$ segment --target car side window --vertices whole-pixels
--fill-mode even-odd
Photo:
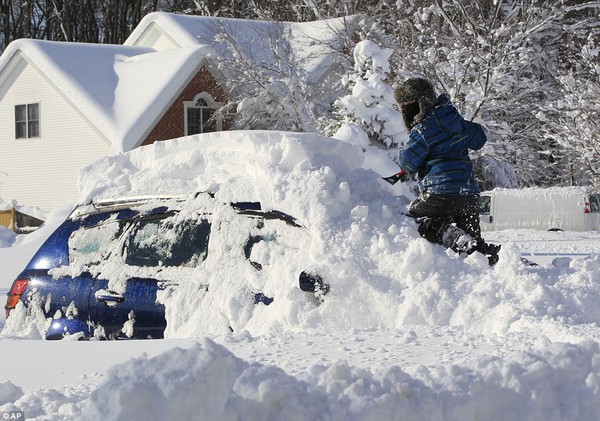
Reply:
[[[490,213],[491,201],[491,197],[489,196],[482,195],[480,196],[479,205],[479,214],[484,215],[489,215]]]
[[[105,259],[114,247],[114,242],[122,233],[125,223],[121,221],[108,221],[95,226],[87,227],[83,227],[73,232],[68,239],[69,259],[70,264],[76,263],[86,265],[97,264]]]
[[[125,250],[125,263],[134,266],[152,267],[157,266],[175,266],[192,267],[201,263],[207,256],[211,225],[207,220],[203,219],[196,221],[188,220],[176,222],[170,219],[151,219],[139,221],[127,243]]]
[[[600,194],[592,194],[590,197],[590,207],[591,213],[600,213]]]

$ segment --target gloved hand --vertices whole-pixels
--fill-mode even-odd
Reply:
[[[402,169],[397,175],[399,179],[400,182],[406,182],[410,180],[410,175],[406,170]]]

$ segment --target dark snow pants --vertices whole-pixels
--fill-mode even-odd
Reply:
[[[471,254],[476,251],[487,256],[491,267],[499,260],[498,254],[501,246],[486,243],[481,236],[479,217],[479,195],[438,195],[425,193],[412,202],[409,208],[409,215],[415,218],[418,224],[418,232],[424,238],[433,243],[440,244],[459,253]]]
[[[420,235],[424,238],[433,243],[440,244],[444,244],[443,240],[444,234],[449,227],[454,226],[458,227],[478,242],[482,242],[480,225],[479,220],[479,195],[475,194],[469,195],[442,195],[425,193],[421,195],[410,204],[409,211],[409,215],[415,217],[419,225],[418,230]]]

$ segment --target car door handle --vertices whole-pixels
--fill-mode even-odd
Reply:
[[[125,302],[125,298],[121,295],[110,291],[102,290],[96,292],[95,296],[97,301],[104,303],[108,305],[114,305]]]

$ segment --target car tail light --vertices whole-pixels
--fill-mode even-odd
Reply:
[[[586,214],[591,213],[590,206],[590,205],[589,201],[585,200],[587,201],[584,201],[584,213]]]
[[[14,281],[10,290],[7,295],[8,295],[7,302],[5,306],[6,312],[6,318],[8,318],[12,309],[14,309],[22,296],[28,285],[30,281],[27,277],[22,279],[18,279]]]

